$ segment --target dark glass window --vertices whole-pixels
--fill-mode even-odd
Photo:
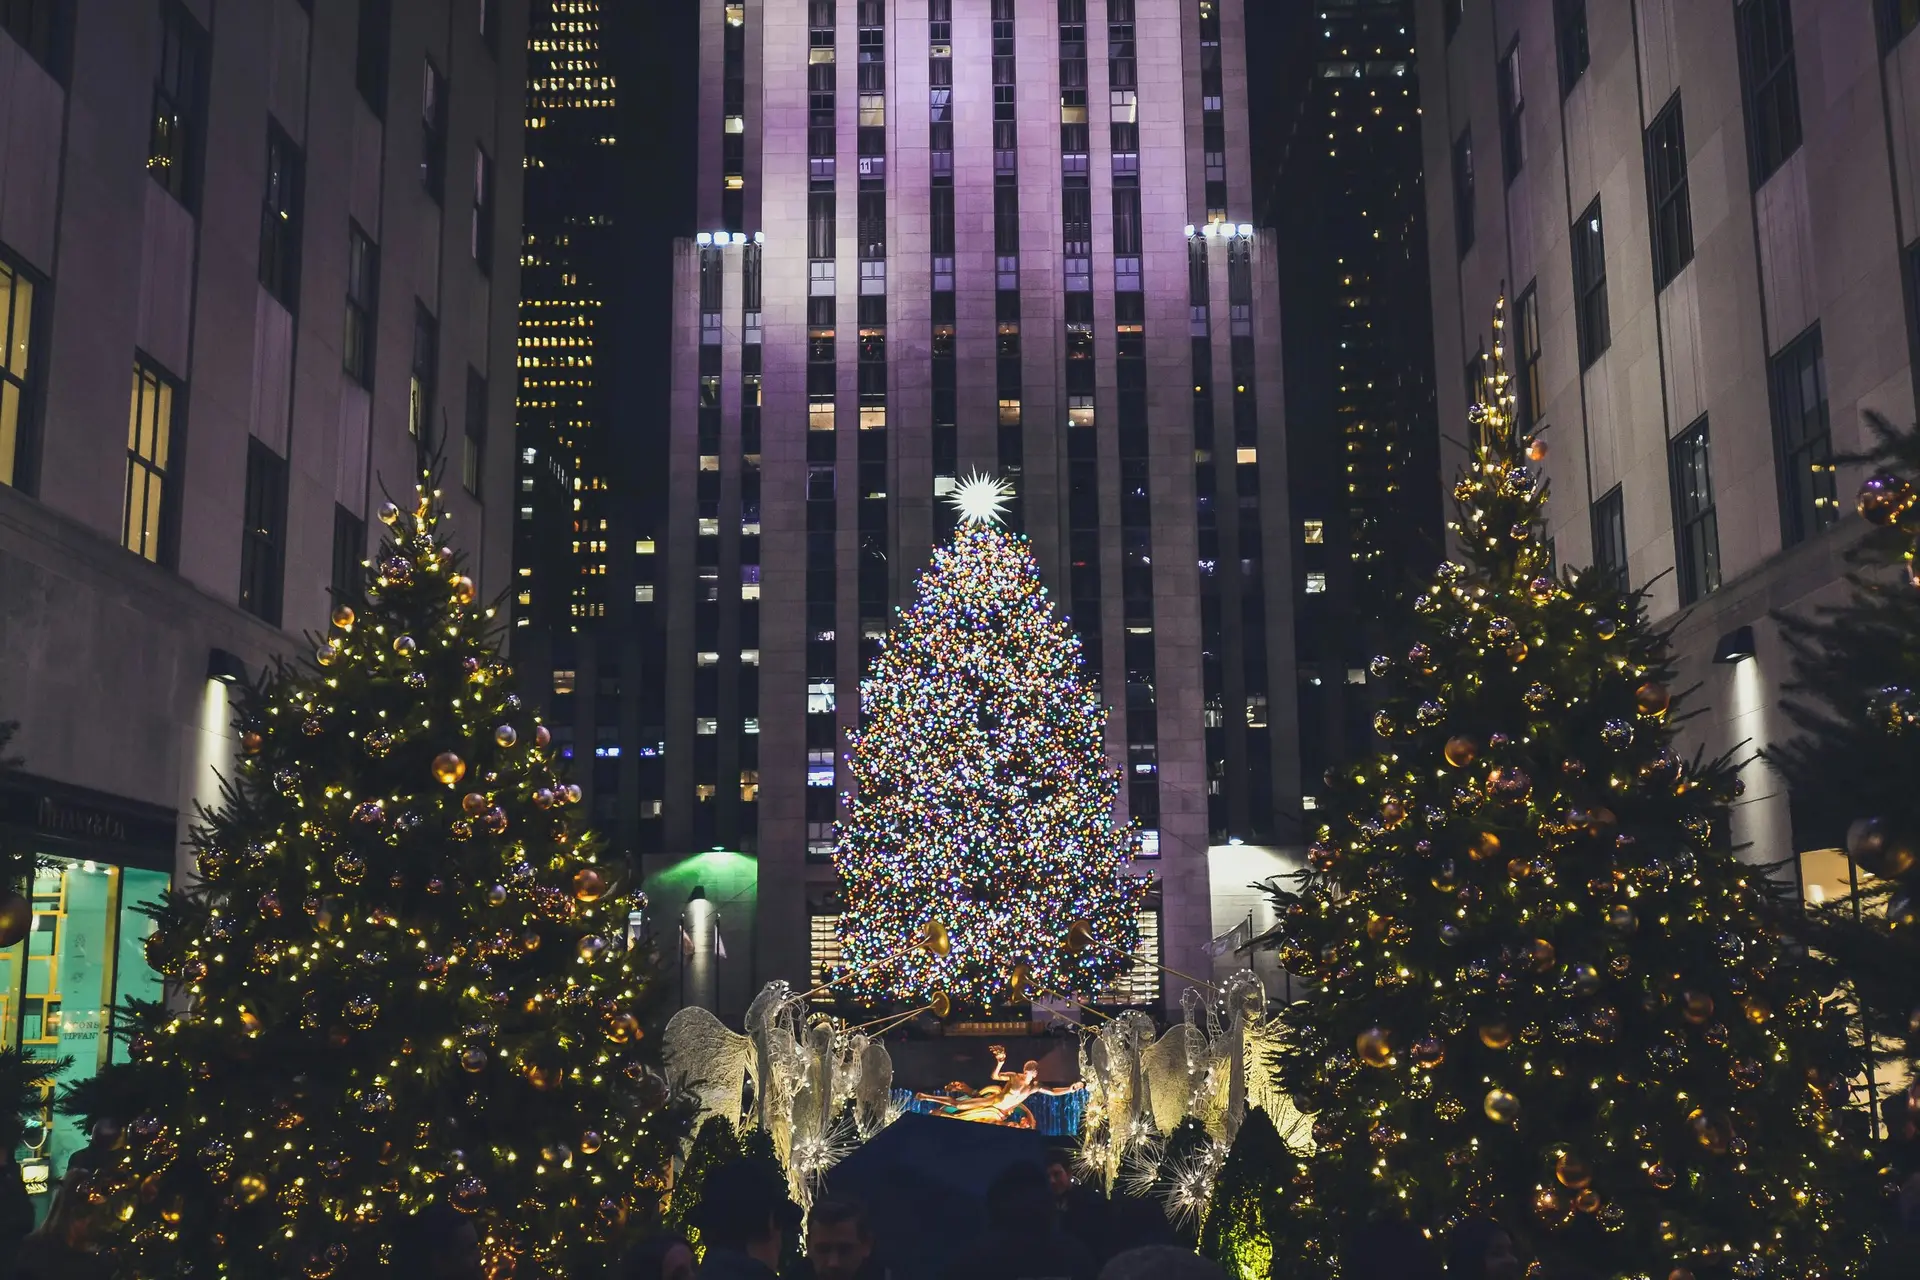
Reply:
[[[248,448],[239,606],[276,627],[281,621],[287,496],[287,468],[284,460],[257,438],[249,438]]]
[[[1605,258],[1600,199],[1596,197],[1571,228],[1572,263],[1575,289],[1575,311],[1581,369],[1589,367],[1610,346],[1610,322],[1607,299]]]
[[[1450,42],[1459,29],[1464,13],[1464,0],[1442,0],[1445,39]]]
[[[1555,30],[1558,66],[1563,97],[1570,93],[1588,67],[1590,58],[1586,7],[1585,0],[1554,0]]]
[[[430,420],[437,383],[438,346],[437,319],[416,299],[416,326],[414,338],[409,391],[409,432],[424,445],[430,440]]]
[[[1680,603],[1689,604],[1720,587],[1721,577],[1715,508],[1710,468],[1708,421],[1704,416],[1669,444],[1669,461]]]
[[[498,56],[500,32],[500,14],[498,0],[478,0],[478,30],[485,48],[493,55]]]
[[[468,493],[478,496],[481,490],[488,407],[488,380],[477,371],[469,367],[467,372],[465,418],[462,457],[462,484]]]
[[[493,249],[495,218],[495,187],[493,162],[484,149],[476,146],[474,155],[473,198],[470,225],[471,255],[483,275],[490,275]]]
[[[1469,128],[1454,143],[1452,153],[1454,210],[1457,251],[1462,256],[1473,247],[1475,233],[1474,166],[1471,132]]]
[[[391,19],[390,0],[359,0],[356,51],[356,86],[361,97],[377,118],[384,118],[387,90]]]
[[[1622,491],[1617,485],[1595,501],[1590,513],[1594,571],[1607,575],[1623,589],[1627,584],[1628,562]]]
[[[373,376],[374,341],[378,288],[378,248],[355,223],[350,222],[345,323],[343,338],[343,365],[347,373],[362,386],[371,387]]]
[[[1879,13],[1882,48],[1890,48],[1920,23],[1920,0],[1878,0],[1877,6]]]
[[[261,211],[258,274],[261,285],[291,311],[297,308],[301,244],[302,154],[278,123],[269,119],[264,187]]]
[[[1654,280],[1657,291],[1663,288],[1691,261],[1694,253],[1684,132],[1680,93],[1676,92],[1645,132],[1644,144],[1649,196]]]
[[[1517,390],[1518,408],[1522,424],[1530,428],[1537,422],[1544,409],[1544,391],[1541,367],[1541,352],[1537,289],[1531,281],[1519,297],[1515,310],[1515,333],[1513,344],[1518,369]]]
[[[447,138],[447,87],[445,78],[430,61],[423,61],[421,116],[422,133],[420,171],[423,187],[435,201],[442,200],[444,192]]]
[[[205,33],[180,4],[163,4],[161,51],[155,82],[148,161],[148,172],[188,209],[196,206],[200,141],[204,125]]]
[[[62,76],[61,60],[65,13],[63,0],[0,0],[0,26],[32,57],[57,78]]]
[[[1790,0],[1741,0],[1735,9],[1740,56],[1752,186],[1759,187],[1800,146],[1801,124]]]
[[[1771,359],[1770,384],[1780,485],[1782,543],[1790,546],[1833,524],[1838,517],[1822,337],[1817,323]]]
[[[335,504],[331,564],[331,593],[337,603],[358,604],[364,596],[364,563],[366,552],[365,522],[343,505]]]
[[[1497,79],[1498,104],[1501,122],[1503,177],[1509,185],[1523,168],[1525,161],[1524,112],[1525,102],[1517,36],[1499,65]]]

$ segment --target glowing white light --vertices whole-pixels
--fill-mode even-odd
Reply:
[[[1196,232],[1196,228],[1195,224],[1186,224],[1184,233],[1188,238],[1192,238]]]
[[[707,232],[698,232],[695,237],[696,244],[703,247],[711,245],[713,241],[711,233]]]
[[[948,496],[965,524],[997,524],[1015,492],[1010,481],[976,472],[959,483]]]
[[[1254,233],[1254,227],[1250,224],[1239,224],[1238,231],[1239,236],[1245,238],[1251,238]]]

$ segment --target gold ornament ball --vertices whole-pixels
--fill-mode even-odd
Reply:
[[[450,1206],[460,1212],[470,1214],[476,1212],[484,1205],[487,1193],[485,1185],[478,1177],[467,1176],[457,1180],[447,1194],[447,1201]]]
[[[329,641],[320,643],[315,649],[314,656],[316,663],[322,667],[328,667],[334,664],[339,656],[339,650],[336,645]]]
[[[1635,692],[1635,704],[1641,714],[1652,717],[1664,715],[1671,705],[1671,696],[1667,687],[1657,682],[1649,681],[1639,686]]]
[[[582,1134],[579,1143],[579,1149],[584,1153],[589,1155],[598,1151],[603,1144],[603,1137],[598,1131],[588,1130]]]
[[[450,787],[458,783],[465,775],[467,766],[463,759],[456,753],[450,751],[437,754],[432,764],[433,775],[442,784]]]
[[[396,637],[392,646],[395,653],[405,656],[410,655],[417,651],[418,645],[414,638],[406,633]]]
[[[1483,1025],[1478,1030],[1479,1038],[1485,1047],[1495,1050],[1504,1050],[1513,1043],[1513,1035],[1509,1026],[1502,1021]]]
[[[462,810],[469,815],[478,815],[485,812],[489,805],[488,799],[484,794],[477,792],[469,792],[462,799]]]
[[[400,518],[401,514],[400,508],[390,500],[380,503],[377,513],[381,522],[390,526],[396,524]]]
[[[643,1030],[637,1018],[630,1012],[621,1011],[608,1019],[607,1030],[609,1038],[616,1043],[623,1044],[643,1038]]]
[[[1356,1039],[1356,1051],[1361,1061],[1369,1067],[1384,1068],[1392,1065],[1393,1057],[1389,1031],[1376,1025],[1364,1031]]]
[[[1552,968],[1557,958],[1557,954],[1553,944],[1548,939],[1538,938],[1529,945],[1529,958],[1535,971],[1544,972]]]
[[[1600,1209],[1602,1201],[1598,1192],[1589,1187],[1578,1192],[1574,1200],[1575,1208],[1582,1212],[1590,1214],[1596,1213]]]
[[[1411,1047],[1411,1055],[1415,1064],[1422,1067],[1435,1067],[1443,1063],[1446,1055],[1444,1042],[1437,1037],[1427,1036],[1415,1042]]]
[[[1582,1190],[1589,1186],[1592,1180],[1592,1171],[1590,1166],[1578,1157],[1569,1153],[1562,1153],[1555,1162],[1555,1176],[1562,1186],[1574,1190]]]
[[[607,887],[605,876],[596,867],[582,867],[573,877],[573,894],[581,902],[594,902],[603,896]]]
[[[537,747],[544,748],[551,742],[551,733],[545,725],[537,725],[534,732],[534,742]]]
[[[1471,858],[1477,861],[1482,861],[1497,856],[1501,847],[1500,837],[1489,830],[1476,833],[1471,839],[1468,852]]]
[[[532,800],[536,807],[543,809],[551,807],[555,801],[555,795],[552,789],[542,787],[534,791],[532,795]]]
[[[232,1186],[233,1196],[240,1204],[251,1205],[264,1198],[270,1189],[266,1179],[257,1173],[249,1172],[240,1175],[234,1179]]]
[[[501,724],[494,730],[494,739],[497,745],[503,749],[513,747],[517,741],[517,731],[509,724]]]
[[[1488,1119],[1499,1124],[1512,1124],[1518,1119],[1521,1109],[1519,1100],[1513,1095],[1503,1090],[1496,1088],[1488,1091],[1483,1100],[1483,1111]]]
[[[545,1092],[557,1088],[561,1082],[563,1074],[558,1066],[545,1063],[534,1063],[527,1068],[527,1079],[535,1090]]]
[[[1682,1012],[1687,1021],[1695,1025],[1701,1025],[1710,1020],[1714,1013],[1715,1003],[1711,995],[1704,992],[1689,990],[1682,995]]]
[[[1447,763],[1456,768],[1464,768],[1472,764],[1478,757],[1478,746],[1472,738],[1462,735],[1456,735],[1449,738],[1445,744],[1443,754]]]
[[[349,605],[339,604],[331,612],[330,617],[334,626],[343,630],[349,629],[354,625],[356,618],[355,612]]]
[[[1546,441],[1536,437],[1529,440],[1526,447],[1527,458],[1531,461],[1537,463],[1545,461],[1549,454],[1549,447]]]
[[[476,1046],[467,1048],[460,1056],[460,1067],[469,1074],[476,1074],[484,1070],[488,1064],[489,1058],[485,1050]]]
[[[464,575],[453,577],[451,588],[452,597],[457,604],[464,606],[472,604],[477,596],[477,589],[472,580]]]
[[[495,907],[503,906],[508,898],[508,891],[504,885],[495,885],[490,887],[486,894],[488,905]]]
[[[24,939],[30,930],[32,922],[32,910],[30,902],[20,893],[10,893],[0,900],[0,948],[12,947]]]
[[[1678,1183],[1678,1175],[1672,1167],[1662,1162],[1656,1162],[1647,1169],[1647,1176],[1652,1186],[1663,1191],[1672,1189]]]

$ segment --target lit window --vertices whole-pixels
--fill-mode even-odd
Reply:
[[[1160,857],[1160,832],[1156,829],[1143,829],[1141,832],[1140,857]]]
[[[716,717],[698,717],[696,721],[695,731],[697,735],[713,735],[718,733]]]
[[[758,769],[741,769],[740,774],[740,799],[744,802],[753,802],[758,800]]]
[[[1319,545],[1324,543],[1324,521],[1316,519],[1309,519],[1302,522],[1303,542],[1308,545]]]
[[[717,791],[716,784],[696,784],[696,800],[703,802],[710,801],[715,798]]]
[[[1250,464],[1257,463],[1257,447],[1239,447],[1236,451],[1236,463],[1241,464]]]
[[[1316,796],[1308,795],[1303,795],[1301,798],[1303,810],[1314,810],[1318,808],[1318,801]]]
[[[810,401],[808,423],[810,430],[823,431],[832,431],[835,427],[835,404],[830,400],[823,401]]]
[[[816,749],[809,751],[807,786],[813,787],[831,788],[834,784],[835,766],[832,749]]]
[[[1324,572],[1313,571],[1307,572],[1305,590],[1307,594],[1318,594],[1325,593],[1327,586],[1327,578]]]
[[[885,406],[861,406],[859,413],[859,429],[864,430],[885,428],[887,424],[887,412]]]
[[[1346,674],[1346,683],[1352,685],[1364,685],[1367,681],[1367,676],[1364,668],[1348,668]]]
[[[576,671],[555,669],[553,673],[553,691],[555,695],[565,695],[574,692],[576,680]]]
[[[655,553],[655,541],[649,538],[636,541],[635,548],[635,555],[650,555]]]
[[[653,603],[655,598],[654,594],[655,590],[654,584],[636,584],[634,598],[635,603]]]
[[[753,666],[758,666],[760,661],[760,650],[756,649],[741,649],[740,658],[742,665]]]
[[[998,421],[1001,426],[1016,426],[1021,425],[1022,417],[1022,410],[1021,401],[1017,399],[1000,399],[999,404]]]
[[[808,714],[832,713],[836,707],[835,684],[831,679],[809,681],[808,689]]]
[[[760,731],[760,726],[758,717],[745,717],[743,721],[743,733],[750,735],[758,735]]]
[[[706,667],[716,665],[719,659],[718,653],[714,651],[699,651],[696,656],[696,665]]]

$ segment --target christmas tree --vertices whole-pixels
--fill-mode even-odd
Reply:
[[[1785,705],[1799,733],[1767,755],[1789,781],[1797,814],[1846,849],[1864,879],[1857,894],[1813,909],[1810,924],[1798,924],[1821,954],[1839,963],[1853,987],[1883,1064],[1896,1063],[1895,1079],[1912,1076],[1920,1053],[1920,787],[1920,614],[1920,576],[1916,576],[1916,550],[1920,540],[1920,433],[1898,430],[1879,417],[1868,417],[1879,443],[1872,460],[1878,469],[1862,484],[1857,507],[1873,528],[1849,550],[1851,594],[1844,602],[1817,610],[1811,617],[1781,616],[1780,627],[1795,660],[1796,686]]]
[[[31,853],[19,848],[0,847],[0,949],[12,947],[26,937],[32,922],[31,902],[27,896],[29,878],[34,870],[37,859]],[[19,759],[5,754],[19,725],[13,721],[0,721],[0,777],[20,766]]]
[[[1643,599],[1601,571],[1555,577],[1543,536],[1542,444],[1515,431],[1496,314],[1493,371],[1474,416],[1473,455],[1454,491],[1462,563],[1446,563],[1413,605],[1415,641],[1403,657],[1376,657],[1370,673],[1384,688],[1379,753],[1328,778],[1333,819],[1316,833],[1299,893],[1281,893],[1278,939],[1285,967],[1313,985],[1285,1014],[1290,1037],[1279,1058],[1281,1084],[1314,1119],[1315,1156],[1289,1186],[1298,1241],[1281,1252],[1325,1272],[1340,1242],[1373,1217],[1402,1217],[1440,1237],[1468,1215],[1492,1215],[1530,1243],[1550,1275],[1565,1267],[1609,1275],[1823,1277],[1858,1263],[1864,1242],[1847,1218],[1864,1166],[1839,1117],[1855,1064],[1838,1011],[1826,1008],[1762,913],[1774,890],[1767,870],[1738,860],[1727,837],[1727,807],[1739,788],[1728,763],[1676,753],[1669,643],[1648,625]]]
[[[693,1247],[697,1260],[705,1255],[698,1228],[694,1225],[695,1211],[700,1203],[707,1175],[717,1168],[742,1156],[742,1146],[732,1123],[725,1116],[711,1115],[700,1125],[690,1149],[675,1179],[663,1225],[686,1238]]]
[[[388,533],[363,611],[341,603],[309,663],[282,667],[240,697],[241,767],[192,834],[200,880],[157,905],[147,956],[179,995],[175,1003],[134,1007],[127,1049],[134,1084],[107,1092],[147,1099],[127,1126],[122,1153],[91,1185],[115,1226],[114,1248],[126,1274],[326,1278],[380,1275],[404,1219],[435,1200],[472,1215],[493,1275],[526,1279],[596,1270],[651,1219],[677,1117],[641,1054],[652,959],[625,944],[627,902],[574,815],[580,792],[560,776],[547,731],[521,702],[495,646],[493,615],[442,540],[444,517],[424,490],[415,509],[381,508]]]
[[[1213,1186],[1199,1242],[1201,1253],[1217,1262],[1235,1280],[1266,1280],[1273,1268],[1275,1241],[1280,1237],[1284,1203],[1280,1190],[1299,1162],[1286,1147],[1264,1109],[1250,1110],[1238,1131]]]
[[[1125,873],[1139,836],[1112,818],[1119,777],[1104,760],[1104,708],[1083,677],[1079,639],[1053,612],[1026,539],[994,524],[1004,488],[976,479],[960,494],[964,523],[920,580],[917,600],[891,630],[862,690],[863,727],[849,734],[855,790],[835,860],[845,884],[846,910],[839,920],[845,986],[866,996],[913,997],[938,992],[988,1005],[1021,1001],[1032,990],[1091,995],[1128,963],[1138,940],[1136,917],[1149,885]],[[929,936],[951,946],[914,945]]]

